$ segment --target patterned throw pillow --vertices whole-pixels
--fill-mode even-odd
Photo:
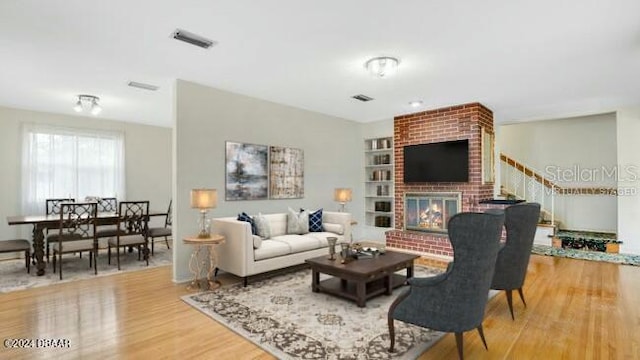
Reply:
[[[257,235],[263,239],[269,239],[271,236],[271,228],[270,223],[261,213],[257,213],[259,214],[254,219],[257,231]]]
[[[310,212],[309,215],[309,232],[321,232],[323,231],[322,222],[322,214],[323,210],[322,208],[314,212]]]
[[[253,235],[255,235],[257,234],[257,230],[255,222],[253,218],[244,212],[243,212],[239,214],[238,215],[237,220],[240,221],[245,221],[250,223],[251,225],[251,230]]]
[[[304,210],[299,213],[289,207],[287,215],[287,234],[305,234],[309,232],[309,215],[308,211]]]

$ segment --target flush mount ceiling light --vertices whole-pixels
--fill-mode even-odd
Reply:
[[[423,105],[423,101],[419,100],[413,100],[415,101],[410,101],[409,104],[410,106],[415,108],[419,107]]]
[[[392,57],[376,57],[369,60],[365,63],[365,67],[369,73],[373,76],[377,77],[382,78],[388,77],[393,75],[397,72],[397,68],[399,63],[399,59]]]
[[[96,96],[90,95],[78,95],[77,97],[78,99],[73,109],[78,113],[86,110],[91,112],[90,113],[95,116],[97,115],[103,110],[99,104],[100,98]]]

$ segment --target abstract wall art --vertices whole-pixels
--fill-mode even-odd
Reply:
[[[265,145],[260,145],[232,142],[227,141],[226,144],[226,185],[225,198],[227,201],[240,200],[255,200],[268,199],[268,163],[269,147]]]
[[[274,146],[270,146],[270,199],[283,199],[304,198],[304,155],[302,149]]]

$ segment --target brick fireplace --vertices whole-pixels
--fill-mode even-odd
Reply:
[[[485,206],[477,204],[479,200],[493,198],[493,184],[482,182],[481,142],[483,127],[486,132],[494,134],[492,111],[479,103],[471,103],[400,116],[394,118],[394,154],[395,172],[394,176],[395,200],[395,229],[386,232],[386,243],[388,247],[403,249],[429,254],[452,256],[453,252],[446,232],[432,232],[416,231],[415,227],[405,225],[405,195],[410,194],[435,193],[459,193],[461,200],[460,211],[483,211]],[[469,140],[469,181],[464,183],[447,183],[441,182],[404,184],[403,146],[459,140]]]

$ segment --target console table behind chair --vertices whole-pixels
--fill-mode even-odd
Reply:
[[[222,285],[215,278],[215,272],[218,262],[218,257],[216,247],[220,244],[224,243],[225,239],[223,236],[216,234],[212,234],[207,238],[200,238],[197,236],[188,237],[183,239],[183,243],[194,246],[194,250],[191,256],[189,264],[189,268],[194,276],[194,279],[188,287],[190,290],[201,289],[214,289]],[[202,258],[201,249],[208,246],[209,250],[208,256],[209,260],[209,268],[207,272],[206,283],[205,281],[206,286],[203,286],[200,276],[207,258]]]

